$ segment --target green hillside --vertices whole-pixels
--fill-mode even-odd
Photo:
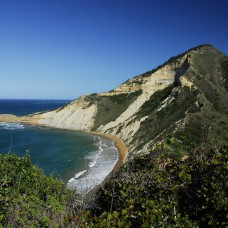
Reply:
[[[76,193],[66,188],[63,182],[59,180],[57,180],[50,176],[45,176],[41,170],[32,164],[29,154],[27,153],[22,157],[18,157],[11,153],[4,155],[0,154],[0,227],[55,227],[64,226],[64,221],[68,216],[74,205],[80,198]]]
[[[176,157],[176,151],[170,153],[163,149],[157,148],[156,153],[143,156],[137,156],[125,165],[115,178],[113,178],[105,188],[100,190],[97,197],[96,206],[92,211],[91,215],[87,219],[98,227],[166,227],[225,227],[228,225],[227,220],[228,198],[227,200],[227,177],[228,171],[227,162],[228,154],[227,152],[228,146],[217,148],[197,148],[189,152],[189,155],[184,157]]]
[[[223,146],[219,148],[196,148],[184,156],[177,156],[177,151],[169,152],[164,149],[158,148],[151,154],[138,156],[128,162],[110,182],[95,195],[90,195],[83,199],[73,191],[66,189],[63,183],[50,177],[46,177],[39,169],[32,165],[28,154],[23,157],[17,157],[12,154],[0,155],[0,171],[1,175],[0,184],[0,227],[124,227],[209,227],[227,227],[227,212],[228,208],[227,187],[228,169],[227,165],[228,155],[228,146]]]
[[[149,143],[147,150],[153,149],[154,144],[163,142],[168,147],[174,147],[178,145],[179,150],[184,150],[196,147],[204,143],[211,145],[220,145],[228,142],[228,95],[227,91],[228,75],[228,64],[226,56],[212,47],[207,45],[191,49],[188,55],[188,66],[182,72],[181,76],[183,76],[192,83],[192,87],[186,86],[181,84],[179,75],[177,73],[177,80],[171,85],[162,90],[155,92],[143,105],[135,115],[135,119],[139,119],[146,115],[147,117],[142,123],[133,140],[136,145],[136,150],[142,149],[145,144]],[[172,138],[172,146],[164,142]],[[178,56],[172,59],[172,61],[178,61]]]
[[[130,79],[109,93],[88,95],[79,100],[83,104],[83,110],[92,105],[97,108],[91,130],[100,130],[104,133],[114,133],[118,136],[124,138],[129,149],[129,155],[128,160],[118,173],[104,186],[95,193],[91,193],[83,197],[66,188],[62,182],[46,176],[36,167],[32,165],[28,153],[23,157],[17,157],[12,154],[0,155],[0,223],[2,227],[128,227],[228,227],[228,193],[228,168],[227,164],[228,152],[228,57],[210,45],[200,45],[170,59],[155,69]],[[77,102],[72,102],[71,106],[77,107]],[[152,84],[155,77],[161,78]],[[64,107],[57,112],[64,112]],[[127,111],[127,116],[122,114]],[[121,116],[119,122],[115,122]]]

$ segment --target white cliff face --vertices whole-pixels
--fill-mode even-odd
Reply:
[[[193,82],[192,82],[188,79],[187,78],[182,76],[181,78],[180,76],[180,82],[182,86],[185,86],[190,88],[190,90],[193,86]]]
[[[61,128],[71,129],[78,130],[90,130],[93,125],[94,119],[97,109],[96,105],[89,105],[88,102],[82,101],[84,100],[79,99],[71,103],[64,108],[60,110],[56,110],[49,112],[41,114],[40,117],[39,124]]]
[[[105,125],[101,125],[97,130],[101,132],[104,132],[112,134],[117,135],[129,143],[130,143],[133,138],[134,134],[139,130],[141,122],[147,117],[140,118],[142,120],[134,120],[134,115],[139,111],[142,106],[156,91],[161,90],[172,84],[175,80],[175,76],[176,74],[175,69],[180,68],[183,63],[187,57],[185,56],[179,60],[175,63],[166,65],[150,75],[145,76],[141,76],[135,77],[122,84],[112,91],[111,92],[101,93],[98,95],[104,96],[108,96],[117,95],[123,93],[136,92],[134,91],[142,90],[142,94],[138,96],[116,120],[110,122]],[[61,128],[81,130],[86,130],[90,131],[94,126],[94,122],[96,117],[97,109],[96,103],[91,104],[84,98],[87,96],[83,96],[78,99],[62,109],[48,112],[39,115],[39,124],[43,124],[49,126]],[[186,80],[182,78],[182,82],[186,85]]]
[[[130,105],[115,121],[110,122],[104,126],[103,125],[98,129],[103,132],[104,132],[111,128],[113,128],[123,123],[138,111],[140,107],[144,104],[145,101],[149,99],[149,97],[150,97],[148,93],[143,93],[131,104]]]
[[[188,87],[193,90],[197,85],[194,80],[197,73],[198,56],[196,59],[194,55],[200,52],[193,50],[185,54],[167,61],[167,64],[157,67],[158,70],[154,70],[130,79],[111,91],[98,94],[97,95],[83,96],[61,109],[56,110],[44,113],[36,113],[36,114],[23,117],[8,116],[0,116],[0,121],[13,122],[37,123],[59,128],[91,131],[92,130],[115,135],[121,138],[127,145],[130,149],[134,149],[137,133],[145,127],[148,112],[140,112],[140,116],[138,113],[143,105],[147,102],[156,91],[161,90],[178,81],[178,85],[174,89],[181,87]],[[176,99],[176,92],[178,96],[178,91],[172,90],[170,94],[166,94],[164,98],[160,97],[159,103],[155,111],[159,112],[167,107],[172,101]],[[128,102],[121,102],[122,97],[129,98]],[[206,50],[204,47],[201,51],[202,55]],[[124,93],[125,95],[117,96]],[[138,93],[134,93],[134,92],[141,91]],[[133,92],[132,96],[129,94]],[[123,105],[127,103],[126,107]],[[103,96],[109,96],[106,98]],[[147,109],[147,104],[145,109]]]
[[[183,71],[181,67],[188,57],[186,55],[171,64],[167,64],[162,67],[153,73],[139,76],[130,79],[110,92],[102,93],[97,95],[98,100],[100,96],[110,96],[125,93],[129,93],[141,90],[143,91],[115,120],[99,126],[96,130],[104,133],[108,133],[116,135],[122,139],[129,145],[139,129],[141,124],[147,117],[147,116],[142,117],[141,119],[135,118],[137,113],[145,102],[149,100],[150,98],[156,91],[161,90],[174,83],[177,72],[176,69]],[[64,107],[56,110],[44,113],[40,113],[32,115],[23,120],[24,122],[28,120],[44,125],[60,128],[91,131],[94,128],[97,114],[97,104],[96,100],[91,100],[90,96],[84,95]],[[183,85],[191,87],[192,83],[187,79],[181,75],[180,81]],[[161,105],[160,109],[164,108],[165,106],[171,100],[165,100]]]
[[[147,77],[143,78],[140,79],[142,84],[141,83],[139,87],[130,86],[131,89],[130,90],[128,84],[131,83],[130,85],[136,80],[140,80],[136,78],[134,78],[116,88],[114,91],[117,91],[117,93],[121,93],[130,91],[134,88],[138,88],[142,89],[143,93],[131,104],[129,106],[115,121],[110,122],[104,126],[100,126],[99,130],[103,132],[105,132],[109,129],[113,129],[111,133],[117,132],[114,128],[121,124],[125,123],[128,119],[138,112],[141,107],[146,101],[150,99],[154,92],[161,90],[170,85],[174,82],[175,78],[175,71],[170,67],[164,67]],[[123,139],[127,137],[124,133],[121,138]],[[140,120],[139,123],[134,126],[136,126],[140,127]],[[135,132],[134,128],[131,132]]]
[[[135,134],[136,134],[139,129],[141,124],[144,120],[148,118],[148,116],[146,116],[138,120],[133,117],[126,121],[121,127],[121,131],[119,132],[109,132],[118,136],[128,145],[131,150],[133,146],[131,143]]]

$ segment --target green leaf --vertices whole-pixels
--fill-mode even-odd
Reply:
[[[119,214],[117,211],[114,211],[112,215],[114,218],[118,218]]]
[[[22,171],[25,175],[27,171],[24,169],[22,169]]]
[[[107,216],[107,212],[103,212],[100,216],[100,218],[105,218]]]
[[[147,206],[149,207],[153,207],[155,203],[154,202],[153,200],[149,200],[148,202],[147,200]]]
[[[112,219],[112,215],[110,214],[109,213],[107,217],[109,221],[110,220]]]
[[[127,213],[127,211],[126,210],[122,210],[122,215],[126,215]]]
[[[183,169],[180,173],[179,171],[179,174],[178,174],[181,179],[182,177],[185,173],[185,171]]]

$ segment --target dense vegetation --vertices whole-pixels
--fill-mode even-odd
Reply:
[[[12,154],[0,155],[0,170],[1,174],[0,185],[0,224],[5,227],[111,227],[204,227],[208,226],[215,227],[224,227],[228,226],[226,214],[228,208],[227,181],[228,169],[227,165],[228,153],[228,145],[218,148],[198,148],[191,151],[185,156],[178,156],[177,152],[168,153],[163,149],[157,148],[147,155],[138,156],[133,160],[128,162],[114,178],[103,188],[97,194],[97,198],[89,206],[75,207],[75,196],[72,198],[72,191],[66,189],[62,182],[55,180],[51,177],[46,177],[39,169],[32,165],[28,154],[22,157],[17,157]]]
[[[132,123],[136,120],[144,119],[129,146],[133,148],[132,156],[118,174],[114,177],[94,195],[92,193],[83,198],[74,192],[66,188],[62,182],[51,177],[44,176],[42,171],[32,164],[28,153],[22,157],[18,157],[13,154],[0,155],[0,227],[123,227],[228,227],[228,145],[222,146],[228,142],[228,98],[227,94],[228,70],[228,58],[208,45],[201,45],[171,59],[157,68],[138,77],[128,83],[142,84],[144,77],[148,76],[168,63],[172,63],[192,50],[190,65],[187,61],[181,70],[176,69],[176,81],[171,85],[160,91],[156,91],[141,107],[128,123]],[[103,95],[93,94],[85,97],[89,104],[97,104],[97,113],[93,130],[119,117],[143,91],[139,90],[134,92],[111,95]],[[178,81],[183,72],[190,85],[184,86]],[[139,153],[146,143],[147,147],[143,153]],[[124,125],[120,125],[117,133],[119,133]],[[199,51],[202,47],[210,51]]]
[[[140,119],[143,116],[148,116],[142,123],[140,128],[135,136],[137,144],[138,144],[137,149],[141,149],[146,143],[160,135],[160,138],[164,138],[168,134],[172,134],[176,126],[176,122],[181,120],[185,117],[187,112],[189,113],[194,113],[200,111],[196,104],[198,91],[192,91],[187,87],[175,87],[174,85],[170,85],[170,86],[161,91],[158,91],[153,94],[148,101],[146,101],[140,109],[135,116]],[[195,139],[186,138],[185,141],[182,137],[183,144],[187,145],[192,143]],[[161,109],[161,103],[168,97],[167,104]],[[201,139],[199,136],[195,142],[198,143]],[[202,133],[199,131],[199,135]]]
[[[58,227],[64,225],[64,218],[67,218],[69,207],[71,207],[76,197],[76,194],[65,187],[64,183],[51,177],[45,176],[41,170],[33,165],[32,165],[30,157],[28,153],[22,157],[18,157],[10,152],[9,154],[5,155],[0,154],[0,227]]]
[[[227,176],[228,172],[227,161],[228,155],[227,151],[228,147],[226,146],[219,148],[201,148],[195,149],[183,157],[177,157],[175,153],[167,154],[163,151],[159,149],[148,155],[137,157],[126,165],[116,177],[112,179],[106,187],[98,193],[97,208],[89,212],[85,213],[83,218],[85,222],[83,227],[123,227],[204,227],[208,226],[217,227],[224,227],[228,226],[226,214],[228,208],[227,181]]]
[[[222,73],[224,80],[225,87],[228,92],[228,57],[226,56],[225,56],[221,63],[221,67]]]

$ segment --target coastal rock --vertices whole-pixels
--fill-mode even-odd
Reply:
[[[84,95],[67,105],[56,110],[42,113],[36,113],[32,115],[21,117],[6,115],[0,115],[0,121],[5,122],[18,122],[33,123],[60,128],[90,131],[95,131],[115,135],[121,138],[127,145],[132,153],[149,150],[152,144],[171,132],[178,137],[184,129],[189,128],[188,130],[192,132],[191,124],[195,124],[199,125],[198,129],[202,129],[208,123],[213,122],[213,127],[223,134],[219,137],[223,140],[227,137],[227,131],[221,129],[220,121],[227,122],[228,107],[227,80],[226,68],[227,56],[214,48],[210,45],[202,45],[191,49],[184,53],[172,58],[157,68],[132,78],[123,83],[111,91],[98,94]],[[212,142],[216,142],[213,131],[210,131],[206,137],[210,137]],[[178,142],[183,143],[184,139],[178,139]],[[197,102],[199,99],[201,103]]]
[[[72,102],[64,108],[60,108],[56,110],[49,112],[44,113],[39,115],[39,119],[38,123],[44,125],[60,128],[79,130],[85,130],[87,131],[91,129],[93,125],[94,119],[94,117],[96,114],[97,107],[94,104],[90,105],[89,102],[85,101],[85,96],[84,96],[79,98],[79,99]]]

